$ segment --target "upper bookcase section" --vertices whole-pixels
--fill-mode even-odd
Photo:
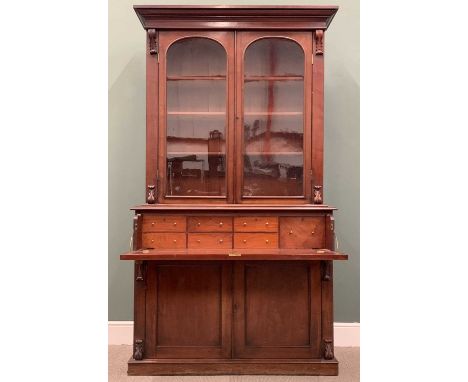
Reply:
[[[224,30],[235,29],[267,30],[290,29],[293,24],[295,30],[312,30],[317,29],[326,30],[338,10],[338,6],[249,6],[227,5],[209,6],[205,5],[197,6],[177,6],[145,5],[135,5],[134,8],[142,24],[145,29],[157,29],[161,30],[168,29],[220,29]]]

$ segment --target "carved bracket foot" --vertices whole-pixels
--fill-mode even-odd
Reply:
[[[134,349],[133,358],[136,360],[141,360],[143,359],[144,351],[144,344],[143,340],[137,339],[134,344]]]
[[[330,339],[326,339],[324,340],[324,344],[323,355],[324,359],[328,360],[332,360],[334,357],[333,341]]]

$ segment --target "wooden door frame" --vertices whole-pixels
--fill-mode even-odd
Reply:
[[[235,84],[234,79],[235,64],[234,57],[234,31],[184,30],[178,31],[159,31],[159,71],[158,75],[159,79],[159,105],[156,105],[159,111],[158,152],[158,175],[159,182],[158,203],[170,204],[185,203],[201,204],[210,203],[234,203],[234,187],[233,183],[234,173],[234,117],[235,92],[234,88]],[[227,117],[226,140],[226,197],[210,197],[166,196],[166,154],[167,106],[166,79],[167,67],[166,63],[167,51],[174,43],[183,39],[196,37],[207,38],[217,42],[222,45],[226,52],[226,60],[227,64],[226,77],[226,113]]]
[[[235,143],[236,149],[236,167],[235,202],[249,204],[269,204],[273,203],[288,204],[306,204],[310,203],[312,195],[311,177],[312,162],[311,164],[312,140],[312,86],[313,66],[312,47],[313,43],[312,38],[312,32],[308,31],[236,31],[236,43],[235,50],[236,61],[235,65],[236,113],[235,123],[236,129]],[[244,104],[243,100],[244,90],[244,57],[246,49],[254,42],[266,38],[281,38],[293,41],[300,45],[304,52],[304,115],[303,122],[304,132],[303,155],[304,160],[303,181],[303,188],[304,192],[303,196],[297,197],[259,197],[245,198],[242,196],[244,163],[243,152],[243,115]]]

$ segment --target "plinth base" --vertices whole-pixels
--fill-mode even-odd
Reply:
[[[338,362],[335,357],[333,360],[313,359],[231,359],[215,359],[211,360],[201,359],[146,359],[138,361],[131,358],[128,363],[128,375],[135,376],[176,375],[304,375],[327,376],[334,376],[338,375]]]

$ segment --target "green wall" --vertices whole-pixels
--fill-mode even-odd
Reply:
[[[132,213],[128,210],[133,206],[144,202],[145,178],[145,33],[132,8],[133,4],[272,4],[265,1],[186,1],[182,2],[172,1],[157,2],[149,1],[109,0],[109,222],[108,226],[109,254],[109,320],[132,320],[133,310],[132,262],[119,260],[119,254],[128,250],[132,226]],[[288,5],[335,4],[341,6],[326,34],[325,51],[325,74],[325,203],[338,207],[335,217],[340,250],[350,254],[349,262],[337,262],[335,269],[335,322],[359,322],[359,92],[359,4],[358,0],[338,1],[282,1]]]

